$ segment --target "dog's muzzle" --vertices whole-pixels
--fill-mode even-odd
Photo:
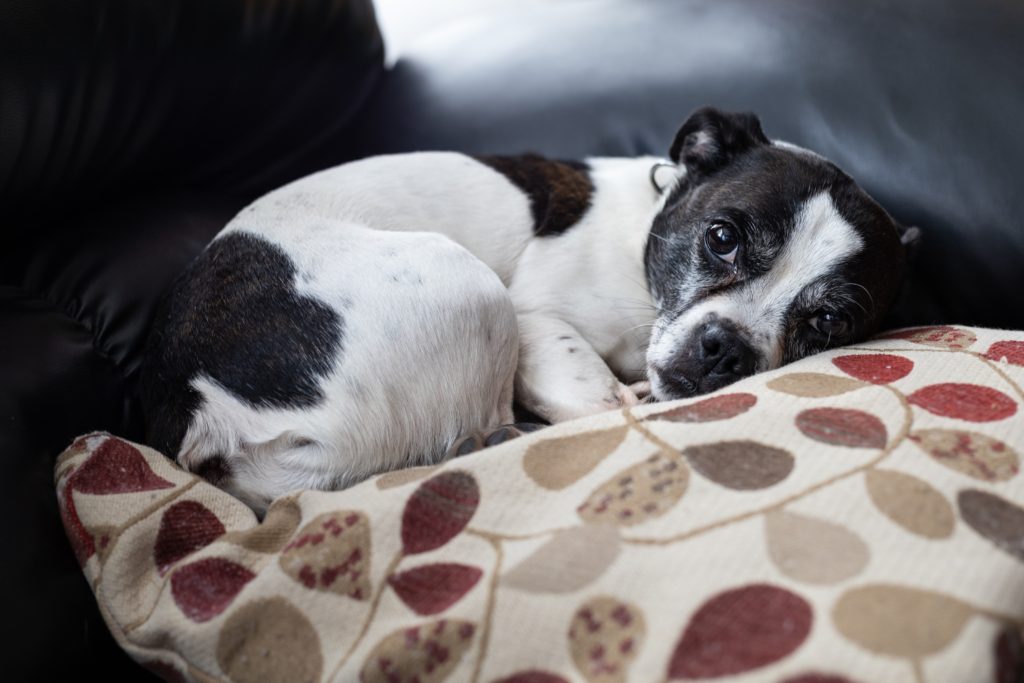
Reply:
[[[754,373],[757,359],[755,352],[739,330],[727,320],[712,317],[696,328],[679,353],[666,368],[658,370],[660,380],[665,389],[676,398],[711,392]]]

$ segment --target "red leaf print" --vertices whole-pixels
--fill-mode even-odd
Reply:
[[[1017,405],[1012,399],[1000,391],[975,384],[944,383],[927,386],[915,392],[908,397],[909,402],[939,416],[956,418],[974,422],[986,422],[1000,420],[1013,415],[1017,412]]]
[[[1005,358],[1007,362],[1020,366],[1024,366],[1024,341],[1001,341],[992,344],[984,356],[989,359],[998,362]]]
[[[133,445],[116,438],[107,438],[69,479],[68,486],[80,492],[92,494],[103,494],[126,493],[171,488],[175,485],[158,476],[152,471],[142,455]]]
[[[171,591],[175,602],[187,617],[196,622],[205,622],[220,614],[255,575],[248,569],[234,562],[221,558],[206,558],[182,567],[171,575]]]
[[[188,679],[175,668],[171,663],[157,660],[146,662],[140,662],[144,667],[159,678],[166,683],[187,683]]]
[[[423,482],[410,497],[403,512],[401,534],[403,550],[407,554],[422,553],[442,546],[463,530],[475,512],[480,500],[479,489],[474,478],[467,472],[457,470],[442,473]]]
[[[807,409],[796,416],[796,425],[800,431],[810,438],[828,444],[852,447],[881,448],[886,445],[887,433],[884,425],[877,417],[858,410],[833,408]]]
[[[809,634],[813,618],[812,608],[804,599],[787,590],[766,584],[753,584],[718,594],[703,604],[691,619],[673,653],[668,666],[669,679],[696,679],[717,677],[741,673],[770,664],[789,655],[801,645]]]
[[[472,622],[442,619],[437,621],[398,629],[380,641],[365,659],[360,675],[362,683],[420,682],[425,683],[439,683],[447,679],[471,645],[477,626]]]
[[[77,514],[70,485],[67,485],[64,490],[61,508],[61,514],[66,534],[71,544],[76,558],[80,566],[84,567],[89,558],[95,553],[95,543],[93,537],[84,526]]]
[[[732,393],[709,398],[693,404],[681,406],[670,410],[649,416],[647,420],[664,420],[678,422],[704,422],[728,419],[744,413],[756,404],[757,396],[747,393]]]
[[[309,589],[330,592],[360,601],[368,599],[371,587],[369,576],[369,566],[371,558],[369,519],[362,513],[352,510],[336,510],[318,516],[306,524],[281,551],[278,560],[279,565],[286,574]]]
[[[225,533],[225,528],[216,515],[203,505],[195,501],[188,500],[174,503],[163,514],[154,547],[154,560],[160,574],[163,575],[174,563],[201,548],[206,546]]]
[[[995,660],[995,683],[1020,683],[1020,673],[1024,671],[1024,636],[1018,627],[1006,626],[998,635],[993,648]]]
[[[913,362],[905,357],[889,354],[866,354],[862,355],[846,355],[832,359],[833,364],[847,374],[858,379],[875,384],[886,384],[901,379],[910,373],[914,366]]]
[[[482,572],[479,568],[455,563],[437,563],[414,568],[389,577],[388,582],[403,602],[419,615],[428,616],[442,612],[463,597],[480,579]]]

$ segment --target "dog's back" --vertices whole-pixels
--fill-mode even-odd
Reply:
[[[142,373],[142,394],[149,441],[189,469],[203,473],[259,508],[284,491],[300,488],[335,488],[356,482],[374,472],[438,459],[458,435],[509,420],[517,345],[515,314],[499,273],[513,245],[481,246],[488,265],[446,236],[426,231],[444,221],[466,221],[448,229],[485,242],[489,226],[465,207],[445,207],[441,176],[494,172],[465,156],[437,154],[377,158],[325,171],[271,193],[240,213],[176,281],[156,317]],[[503,197],[486,183],[478,206],[491,212],[503,201],[509,214],[530,209],[515,192]],[[433,181],[409,168],[421,161],[432,165]],[[387,182],[400,185],[402,192],[388,192]]]

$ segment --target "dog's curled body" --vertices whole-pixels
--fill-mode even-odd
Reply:
[[[148,441],[259,509],[290,489],[344,487],[383,470],[438,461],[458,436],[511,422],[513,399],[552,423],[638,402],[629,383],[648,379],[656,399],[696,395],[827,347],[863,338],[876,329],[895,295],[916,229],[903,229],[837,167],[811,152],[766,139],[755,116],[704,109],[692,114],[677,135],[668,158],[596,158],[576,163],[535,157],[474,157],[457,153],[431,152],[375,157],[316,173],[266,195],[239,213],[177,280],[156,316],[140,375]]]
[[[526,362],[560,345],[568,361],[559,373],[520,380],[571,388],[534,391],[546,404],[525,403],[557,420],[620,405],[620,384],[604,365],[606,358],[621,375],[638,378],[643,374],[644,335],[627,330],[654,312],[643,283],[642,226],[631,235],[633,263],[608,246],[625,235],[600,208],[590,205],[572,230],[549,239],[537,236],[530,196],[494,167],[504,159],[433,152],[369,158],[313,174],[264,196],[238,214],[179,279],[156,326],[147,361],[150,440],[177,456],[183,467],[202,472],[258,509],[293,488],[340,488],[383,470],[437,461],[459,435],[512,421],[512,389],[521,345]],[[586,171],[589,182],[610,187],[596,195],[616,208],[627,197],[629,210],[653,212],[658,196],[645,177],[653,160],[593,160]],[[601,312],[633,296],[618,325],[604,324]],[[622,187],[623,170],[636,178],[637,188]],[[593,258],[578,258],[585,250],[595,251]]]

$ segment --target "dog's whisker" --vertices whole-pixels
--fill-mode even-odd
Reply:
[[[864,286],[858,283],[852,282],[851,281],[850,286],[858,288],[864,291],[868,298],[872,311],[876,310],[875,309],[875,303],[872,295],[870,291]],[[866,313],[868,312],[861,304],[861,309]]]

